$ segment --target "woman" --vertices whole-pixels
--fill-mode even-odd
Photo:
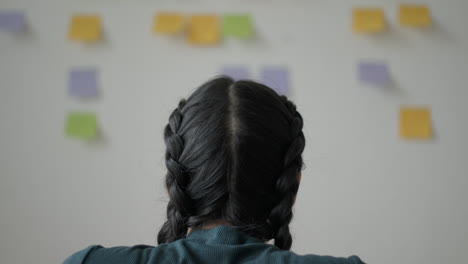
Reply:
[[[69,257],[64,264],[76,264],[129,263],[133,264],[172,263],[309,263],[314,264],[337,263],[363,264],[357,256],[346,258],[337,258],[329,256],[307,255],[301,256],[289,251],[292,243],[289,225],[293,215],[292,211],[301,178],[302,161],[305,139],[302,131],[303,119],[292,102],[265,86],[251,81],[234,81],[223,76],[203,84],[186,100],[181,100],[169,118],[169,123],[163,132],[167,149],[165,158],[167,167],[166,186],[170,199],[167,208],[167,220],[159,231],[157,247],[145,246],[103,248],[99,246],[91,246]],[[265,242],[274,240],[274,245]]]

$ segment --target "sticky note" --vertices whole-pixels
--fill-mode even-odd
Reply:
[[[218,19],[216,15],[193,15],[190,19],[187,38],[188,42],[192,44],[199,45],[208,45],[217,44],[220,38],[219,25]]]
[[[222,26],[224,35],[226,36],[239,37],[237,38],[247,39],[251,38],[253,34],[253,29],[251,19],[249,15],[245,14],[226,14],[223,18],[223,22]]]
[[[222,67],[221,72],[222,75],[228,76],[237,81],[238,80],[246,80],[251,78],[249,70],[246,67],[242,66],[234,66],[230,65],[232,66],[226,66]]]
[[[25,16],[23,12],[19,11],[0,11],[0,29],[11,32],[20,32],[25,30]]]
[[[270,66],[268,67],[263,67],[260,74],[261,82],[267,86],[268,86],[274,90],[280,95],[286,95],[288,90],[289,82],[289,74],[287,68],[283,67],[276,67]]]
[[[430,109],[427,107],[401,107],[400,112],[400,137],[407,139],[428,139],[432,137],[430,114]]]
[[[402,4],[399,8],[399,23],[403,26],[422,27],[431,26],[431,21],[430,12],[428,7],[424,5],[412,5]]]
[[[390,83],[390,78],[388,68],[386,64],[382,62],[360,62],[358,66],[359,68],[359,80],[362,82],[375,84],[380,85],[386,85]]]
[[[71,18],[69,29],[69,34],[68,36],[70,40],[86,42],[94,42],[99,40],[101,36],[101,18],[97,15],[76,15]]]
[[[182,32],[184,28],[184,18],[181,14],[177,13],[162,12],[157,14],[156,14],[154,23],[153,30],[154,33],[165,34],[174,34]]]
[[[66,135],[68,136],[85,140],[91,140],[97,138],[97,125],[96,116],[94,113],[84,112],[72,112],[68,114],[66,122],[65,131]]]
[[[70,71],[69,76],[69,93],[71,96],[84,97],[93,97],[97,96],[97,70],[89,68],[90,69],[74,69]]]
[[[353,10],[353,18],[352,27],[354,32],[359,33],[373,33],[382,32],[385,28],[385,22],[384,13],[382,9],[376,8],[357,8]]]

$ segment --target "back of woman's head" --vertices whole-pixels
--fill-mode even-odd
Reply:
[[[164,132],[166,147],[166,164],[167,168],[166,185],[170,199],[167,208],[167,220],[158,234],[158,243],[167,243],[186,237],[188,228],[200,228],[207,224],[220,220],[237,227],[246,233],[266,241],[274,239],[275,245],[282,249],[290,249],[292,241],[289,226],[292,216],[292,209],[299,184],[298,175],[302,167],[302,154],[305,144],[304,136],[302,131],[303,121],[294,104],[285,97],[277,94],[271,89],[263,85],[249,81],[236,81],[225,77],[212,80],[202,85],[186,100],[181,100],[178,106],[172,113]]]

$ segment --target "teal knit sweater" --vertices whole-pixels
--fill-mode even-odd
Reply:
[[[265,243],[261,240],[247,235],[235,227],[225,226],[218,226],[214,228],[205,230],[197,230],[190,233],[187,238],[178,240],[174,242],[160,245],[156,247],[143,245],[139,245],[131,247],[120,247],[104,248],[100,246],[91,246],[74,254],[65,260],[64,264],[145,264],[188,263],[213,263],[217,264],[230,263],[269,263],[273,264],[286,263],[331,264],[365,264],[356,256],[352,256],[348,258],[338,258],[329,256],[307,255],[298,255],[290,251],[280,249],[272,245]]]

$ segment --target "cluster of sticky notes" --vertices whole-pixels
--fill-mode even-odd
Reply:
[[[81,98],[92,98],[98,96],[98,73],[96,68],[90,67],[83,67],[79,68],[74,68],[69,72],[68,79],[68,92],[70,96]],[[67,117],[65,129],[65,135],[83,140],[91,140],[97,138],[97,133],[96,114],[89,112],[70,112]]]
[[[250,16],[246,14],[226,14],[220,18],[215,14],[195,14],[188,16],[184,16],[183,14],[174,12],[160,12],[155,15],[153,28],[153,32],[159,34],[172,35],[182,33],[186,33],[186,38],[188,43],[196,45],[211,45],[219,43],[221,39],[221,31],[225,37],[236,37],[242,39],[250,39],[253,35],[253,28]]]
[[[380,8],[354,8],[352,16],[352,28],[355,33],[376,33],[384,31],[386,27],[384,11]],[[431,25],[430,9],[425,5],[401,4],[398,10],[398,18],[400,26],[422,27],[426,27]]]
[[[69,26],[68,39],[79,42],[90,43],[96,42],[101,39],[102,31],[101,19],[99,15],[93,14],[78,14],[71,17]],[[98,96],[98,73],[96,68],[89,67],[85,68],[74,68],[70,70],[68,77],[68,92],[70,96],[81,98],[90,98]],[[67,116],[65,128],[65,134],[68,136],[83,140],[91,140],[97,138],[97,129],[96,114],[89,112],[70,112]]]
[[[432,136],[431,113],[429,107],[413,107],[403,106],[400,110],[400,137],[406,139],[430,139]]]
[[[260,76],[259,81],[265,85],[271,88],[281,95],[286,95],[288,92],[289,82],[289,72],[287,68],[283,66],[265,66],[260,69]],[[221,74],[230,77],[235,80],[247,80],[253,78],[249,70],[246,66],[238,65],[228,65],[221,68]]]
[[[430,109],[427,107],[401,107],[400,112],[399,134],[401,138],[408,139],[430,139],[432,136],[432,127],[430,117]],[[384,11],[379,8],[357,8],[353,10],[352,27],[354,32],[361,33],[374,33],[383,32],[386,28]],[[391,83],[391,78],[387,64],[381,61],[361,61],[358,65],[358,78],[361,82],[376,85],[387,85]],[[403,4],[399,5],[398,18],[400,26],[423,27],[431,26],[431,18],[429,8],[424,5],[414,5]]]
[[[391,81],[389,71],[387,66],[384,62],[366,61],[361,61],[358,66],[358,70],[359,80],[364,83],[367,83],[377,85],[388,85]]]
[[[84,140],[91,140],[96,139],[98,135],[97,124],[97,119],[95,114],[90,112],[70,112],[67,116],[65,130],[66,135],[72,137]]]
[[[81,42],[94,42],[99,41],[101,37],[102,31],[101,19],[99,15],[89,14],[80,14],[72,16],[69,27],[69,31],[68,36],[70,40]]]
[[[5,31],[12,32],[20,32],[24,31],[26,26],[25,17],[24,13],[21,11],[10,11],[4,10],[6,11],[0,11],[0,29]]]
[[[69,89],[69,93],[71,96],[85,98],[96,97],[98,94],[98,74],[96,68],[78,68],[76,69],[72,69],[69,73],[69,84],[68,82]]]
[[[92,98],[98,96],[98,72],[96,68],[92,67],[83,67],[79,68],[74,68],[70,70],[68,77],[68,92],[70,96],[81,98]],[[91,140],[97,138],[97,129],[96,114],[89,112],[70,112],[67,117],[65,128],[65,134],[68,136],[83,140]]]

